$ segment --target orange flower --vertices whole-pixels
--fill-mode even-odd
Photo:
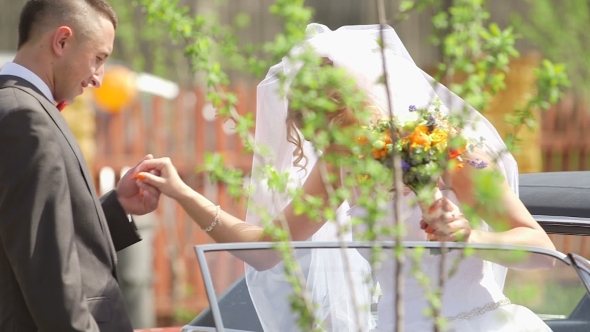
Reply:
[[[368,142],[368,138],[365,136],[359,136],[361,137],[357,137],[357,142],[361,145],[366,145]]]
[[[372,152],[374,159],[378,160],[381,159],[381,150],[373,150]]]
[[[464,168],[465,164],[465,162],[460,158],[456,158],[458,159],[450,159],[448,165],[448,169],[456,172]]]
[[[425,145],[428,143],[430,143],[427,135],[421,131],[417,130],[413,131],[408,137],[408,139],[412,144],[421,145]]]
[[[386,144],[391,144],[393,141],[391,136],[389,132],[385,132],[381,135],[380,140],[381,140]]]
[[[379,140],[374,143],[372,152],[374,159],[379,160],[387,157],[387,151],[388,151],[386,143],[381,140]]]
[[[419,126],[408,136],[408,140],[410,141],[412,149],[413,148],[424,148],[424,150],[429,150],[431,145],[430,138],[428,134],[428,128],[425,126]]]
[[[421,126],[417,126],[415,130],[416,131],[417,131],[421,132],[425,134],[429,134],[430,132],[429,128],[427,127],[429,126],[422,125]]]
[[[462,148],[454,149],[450,149],[449,152],[449,156],[448,154],[449,159],[455,159],[461,155],[466,152],[466,148],[464,147]]]

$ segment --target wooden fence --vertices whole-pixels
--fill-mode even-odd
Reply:
[[[195,167],[203,164],[205,152],[218,152],[224,155],[227,163],[249,172],[251,161],[251,155],[244,154],[242,144],[237,136],[232,133],[231,123],[226,123],[215,117],[215,110],[205,100],[202,92],[196,89],[182,91],[176,100],[168,101],[158,98],[143,98],[124,112],[114,115],[98,112],[96,116],[97,122],[97,150],[94,172],[97,182],[102,167],[110,167],[117,170],[133,165],[147,153],[170,157],[187,183],[229,212],[239,217],[245,217],[245,202],[234,202],[227,193],[225,185],[210,184],[205,175],[195,173]],[[194,245],[207,243],[211,240],[188,217],[178,204],[164,197],[156,213],[158,222],[154,242],[154,285],[158,317],[170,318],[179,307],[191,313],[195,313],[208,305],[194,251]],[[590,115],[584,104],[569,96],[542,116],[542,145],[544,160],[544,171],[573,170],[585,170],[590,168],[590,135],[585,134],[590,122]],[[221,287],[227,287],[244,271],[241,265],[229,266],[231,260],[219,256],[213,268],[216,276],[224,276],[225,280],[216,280]],[[589,241],[569,236],[552,236],[559,250],[578,252],[586,256],[590,255]],[[255,88],[246,86],[238,86],[235,90],[241,99],[237,108],[238,113],[255,112]]]
[[[204,163],[205,152],[215,152],[223,154],[227,163],[246,171],[250,170],[252,156],[244,153],[242,143],[233,132],[232,123],[218,119],[212,106],[205,101],[204,94],[199,90],[183,90],[174,101],[148,97],[139,100],[130,108],[118,114],[96,113],[96,157],[93,168],[96,183],[100,182],[101,171],[105,166],[114,169],[116,174],[121,170],[133,165],[150,152],[156,157],[167,156],[171,158],[185,181],[193,188],[222,206],[224,210],[239,217],[245,218],[245,205],[241,202],[236,202],[227,195],[225,184],[210,184],[205,174],[196,174],[195,168]],[[154,244],[154,287],[156,299],[156,311],[163,324],[180,308],[195,313],[208,305],[193,245],[206,243],[210,240],[175,202],[163,196],[159,208],[155,213],[158,221],[155,231]],[[224,276],[227,280],[218,280],[220,287],[226,287],[234,281],[237,276],[243,273],[243,266],[228,266],[230,260],[218,257],[213,272],[219,276]],[[236,110],[241,114],[253,111],[255,103],[255,89],[243,86],[235,89],[240,99]]]
[[[542,135],[541,143],[543,159],[543,171],[549,172],[558,171],[575,171],[590,170],[590,136],[587,132],[590,128],[590,109],[585,101],[572,95],[566,95],[559,103],[543,114],[541,123]],[[585,257],[590,257],[590,238],[572,236],[550,235],[558,250],[565,252],[576,252]]]
[[[590,111],[586,103],[581,99],[568,94],[559,103],[544,114],[542,118],[542,133],[543,167],[544,171],[567,171],[586,170],[590,169],[590,135],[587,134],[590,129]]]

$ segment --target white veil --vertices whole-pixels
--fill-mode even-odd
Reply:
[[[483,116],[439,83],[433,88],[434,80],[416,66],[394,29],[386,26],[383,33],[393,110],[398,117],[407,114],[409,105],[426,108],[437,96],[451,112],[469,112],[464,132],[474,138],[484,137],[484,151],[497,158],[498,165],[513,190],[518,194],[518,170],[514,158],[508,153],[499,153],[506,151],[506,147],[496,130]],[[271,166],[280,173],[290,173],[292,186],[301,186],[305,180],[306,172],[301,172],[299,167],[293,165],[294,145],[287,140],[286,120],[288,103],[280,92],[280,75],[296,72],[298,67],[285,57],[282,62],[270,68],[266,78],[258,85],[255,139],[257,145],[268,149],[270,156],[254,156],[251,183],[253,191],[250,195],[246,222],[260,225],[259,208],[273,216],[277,216],[289,202],[289,197],[279,195],[267,189],[262,170],[263,166]],[[371,289],[360,277],[371,273],[368,264],[356,251],[349,251],[349,259],[354,275],[359,277],[351,287],[345,278],[342,266],[343,257],[338,251],[313,250],[299,254],[308,289],[314,302],[320,305],[317,314],[329,327],[329,331],[358,331],[355,321],[355,312],[361,312],[361,330],[370,330],[374,325],[368,308],[371,298]],[[345,26],[333,31],[324,25],[310,24],[307,29],[308,37],[303,44],[310,46],[321,56],[329,57],[336,67],[345,68],[356,80],[358,87],[366,93],[368,99],[384,111],[388,109],[384,85],[377,83],[382,75],[382,57],[377,42],[380,38],[380,25],[354,26]],[[259,272],[246,264],[246,278],[253,302],[265,331],[298,331],[286,297],[292,293],[284,276],[284,271],[281,264],[271,270]],[[326,223],[309,241],[336,241],[337,224],[346,224],[349,204],[345,201],[337,212],[338,220]],[[317,159],[316,153],[309,142],[304,142],[304,153],[309,159],[306,168],[311,169]],[[494,270],[497,281],[502,288],[507,269],[495,264]],[[351,289],[356,290],[357,300],[367,310],[359,310],[352,305],[350,293]],[[345,235],[346,240],[353,240],[352,230],[348,230]]]

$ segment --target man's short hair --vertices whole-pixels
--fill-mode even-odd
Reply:
[[[28,0],[21,12],[18,30],[19,34],[18,49],[37,34],[62,24],[70,24],[80,29],[84,29],[84,26],[89,17],[101,15],[111,21],[116,30],[118,22],[117,16],[114,10],[106,0]]]

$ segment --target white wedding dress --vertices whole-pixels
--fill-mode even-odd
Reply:
[[[251,175],[252,192],[249,197],[246,222],[261,225],[260,210],[273,217],[279,215],[290,202],[290,195],[269,188],[267,172],[269,167],[278,174],[289,174],[292,178],[288,185],[292,189],[301,188],[309,172],[303,172],[294,163],[294,146],[287,138],[286,120],[288,112],[287,87],[281,87],[281,82],[290,82],[301,67],[297,57],[305,49],[313,49],[317,55],[331,59],[335,67],[343,69],[355,80],[359,89],[365,93],[368,102],[377,107],[388,117],[390,108],[399,117],[409,116],[410,106],[429,109],[435,96],[440,99],[450,114],[462,115],[462,134],[478,141],[483,138],[483,151],[494,158],[498,167],[514,192],[518,196],[518,167],[512,155],[504,152],[507,148],[493,125],[478,112],[441,84],[435,84],[431,77],[418,68],[393,28],[378,25],[342,27],[334,31],[321,24],[310,24],[306,31],[309,36],[279,63],[270,68],[266,78],[258,85],[255,141],[266,153],[254,157]],[[371,271],[366,259],[353,249],[346,250],[348,258],[344,259],[341,250],[312,249],[307,251],[301,250],[296,251],[311,302],[317,303],[316,316],[328,332],[352,332],[373,330],[382,332],[394,330],[394,260],[390,256],[378,270]],[[442,315],[449,319],[449,331],[550,331],[543,321],[526,308],[510,303],[502,291],[507,269],[471,256],[463,261],[454,277],[447,281],[442,298]],[[261,272],[246,264],[246,280],[253,303],[265,332],[281,332],[302,331],[296,324],[297,315],[292,312],[290,302],[293,291],[285,275],[284,267],[280,264],[269,270]],[[433,322],[423,312],[428,307],[421,285],[412,277],[407,263],[405,274],[405,331],[432,331]],[[348,201],[338,209],[335,221],[329,221],[308,240],[314,242],[337,241],[337,230],[344,231],[344,241],[356,239],[348,228],[344,229],[347,210],[350,215],[362,216],[362,209]],[[418,227],[421,216],[419,208],[405,204],[407,230],[405,240],[426,240],[426,234]],[[371,286],[366,284],[367,275],[376,276],[382,295],[378,303],[378,320],[376,329],[369,306],[372,299]],[[431,256],[426,252],[420,262],[421,268],[430,279],[437,280],[440,256]],[[307,170],[311,170],[319,154],[309,142],[304,141],[303,152],[308,158]],[[387,74],[388,90],[380,83]],[[354,305],[351,295],[355,295],[361,307]],[[353,279],[349,280],[345,267],[352,271]],[[385,46],[383,52],[375,52],[381,44]],[[448,261],[460,253],[451,252]],[[404,198],[408,202],[415,196],[411,194]],[[449,196],[455,203],[457,199],[451,192]],[[394,240],[390,237],[381,240]]]
[[[540,318],[527,308],[514,304],[503,294],[502,287],[506,273],[506,269],[494,263],[472,256],[462,260],[457,271],[445,283],[442,298],[442,314],[447,320],[448,331],[458,332],[499,331],[505,332],[552,331]],[[406,256],[404,275],[405,282],[403,295],[405,331],[433,331],[433,320],[425,316],[424,311],[428,306],[424,289],[412,275],[410,269],[414,262]],[[394,331],[395,271],[394,254],[390,252],[380,268],[373,271],[383,294],[378,304],[378,321],[376,331]],[[406,234],[404,240],[413,241],[427,241],[426,233],[420,229],[421,211],[417,205],[411,206],[410,203],[416,198],[412,192],[403,198]],[[426,250],[420,258],[420,270],[432,280],[431,285],[438,285],[440,256],[431,254]],[[446,255],[446,275],[454,262],[460,258],[461,251],[452,251]],[[353,204],[348,215],[359,217],[363,216],[363,209]],[[459,206],[457,197],[451,190],[444,194]],[[482,222],[482,228],[488,231],[488,225]],[[383,238],[379,240],[391,240],[391,238]]]

